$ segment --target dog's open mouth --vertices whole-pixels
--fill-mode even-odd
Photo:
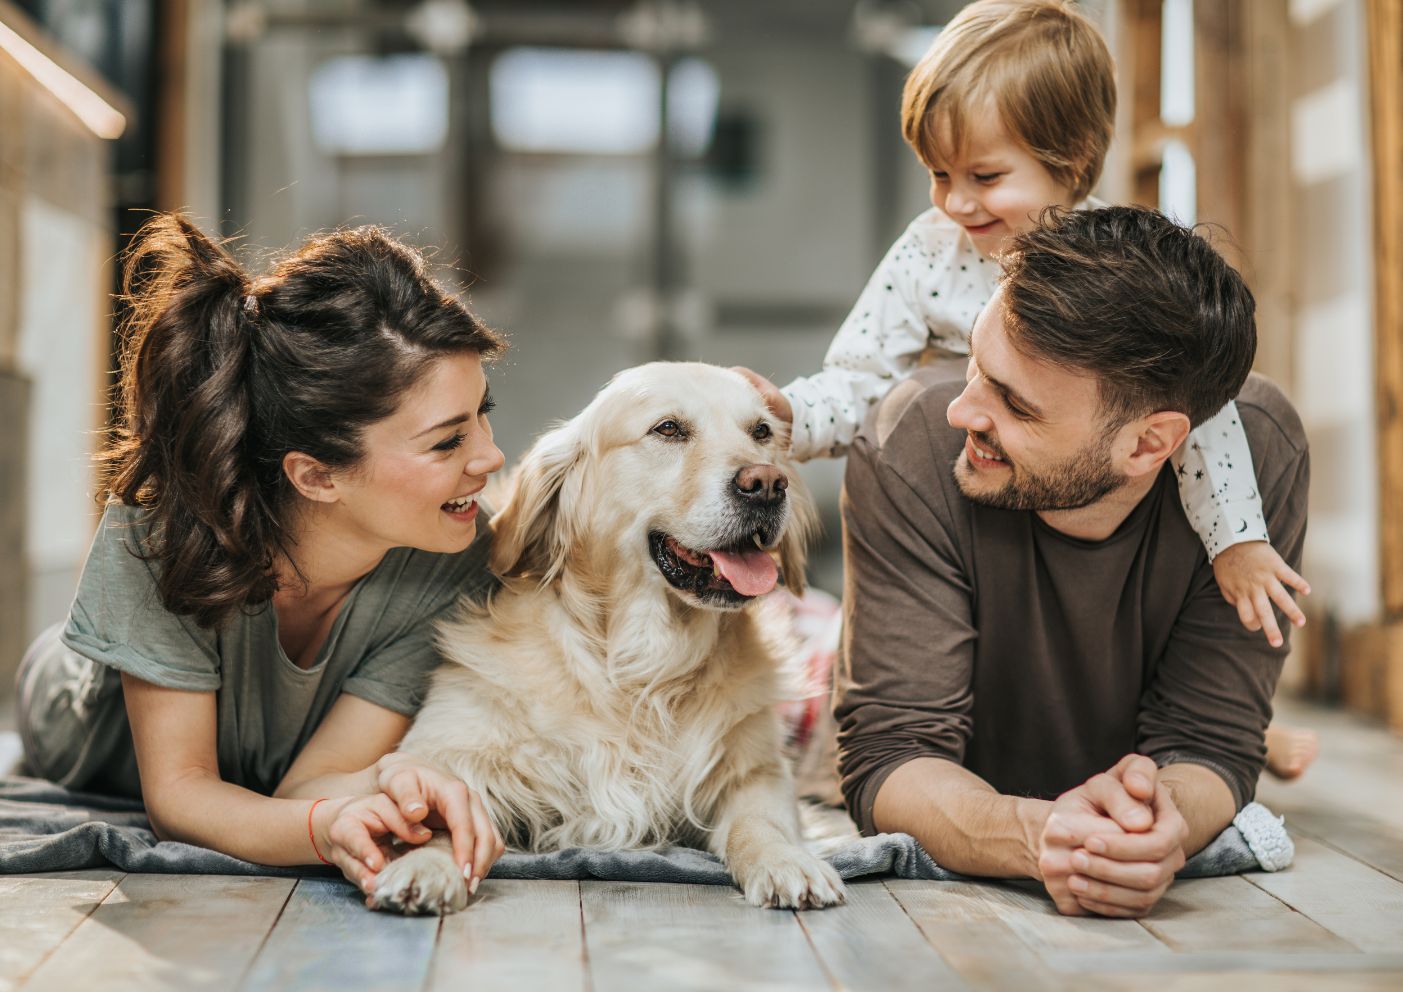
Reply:
[[[771,553],[764,548],[768,535],[758,532],[747,542],[728,547],[703,551],[688,548],[669,535],[653,531],[649,536],[650,548],[657,567],[671,585],[704,600],[738,603],[770,592],[778,582],[778,569]]]

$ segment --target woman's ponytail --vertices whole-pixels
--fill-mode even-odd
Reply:
[[[252,445],[250,379],[256,359],[256,306],[249,278],[237,261],[184,217],[161,214],[139,231],[124,262],[124,295],[129,308],[121,367],[122,410],[114,441],[104,457],[110,468],[106,486],[107,498],[147,509],[151,529],[142,555],[158,563],[158,586],[167,609],[192,616],[202,626],[213,626],[245,603],[266,601],[275,587],[271,554],[281,535],[261,493]]]

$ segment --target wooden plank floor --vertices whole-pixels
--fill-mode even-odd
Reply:
[[[604,882],[484,882],[480,902],[448,919],[394,917],[367,911],[349,885],[324,880],[132,875],[103,870],[0,878],[0,992],[11,990],[356,990],[611,990],[1006,989],[1028,990],[1213,989],[1401,989],[1403,978],[1403,742],[1336,712],[1292,705],[1284,716],[1322,732],[1322,757],[1303,781],[1287,785],[1264,781],[1259,797],[1285,816],[1297,843],[1297,863],[1287,872],[1179,882],[1149,919],[1140,922],[1060,918],[1036,885],[870,881],[851,885],[848,905],[818,913],[752,910],[729,888]]]

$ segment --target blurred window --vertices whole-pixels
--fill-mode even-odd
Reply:
[[[490,109],[492,130],[497,141],[505,150],[530,153],[632,155],[652,151],[659,139],[660,75],[656,61],[637,52],[522,47],[509,50],[495,60],[490,71]],[[692,156],[704,153],[714,129],[719,87],[713,68],[698,59],[685,59],[672,66],[668,89],[669,141],[675,153]]]
[[[1194,16],[1193,0],[1164,0],[1161,17],[1160,121],[1168,129],[1186,128],[1194,122],[1196,97],[1194,81],[1195,67]],[[1191,225],[1197,223],[1197,182],[1195,158],[1188,143],[1177,136],[1164,142],[1159,181],[1159,209],[1182,224]]]
[[[332,155],[398,155],[432,153],[442,148],[448,129],[449,88],[447,72],[439,58],[425,54],[409,54],[384,57],[342,56],[324,61],[312,74],[309,90],[313,138],[319,150]]]

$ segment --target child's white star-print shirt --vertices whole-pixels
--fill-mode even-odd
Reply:
[[[782,390],[794,409],[791,449],[798,460],[842,456],[873,405],[918,366],[921,354],[930,346],[968,355],[968,337],[977,316],[994,292],[1000,272],[998,264],[980,254],[962,228],[934,206],[915,219],[883,258],[832,342],[820,373],[793,381]],[[1268,540],[1251,457],[1235,404],[1231,404],[1194,430],[1172,459],[1186,515],[1212,559],[1226,547],[1247,541]],[[1090,199],[1083,205],[1102,206]]]

